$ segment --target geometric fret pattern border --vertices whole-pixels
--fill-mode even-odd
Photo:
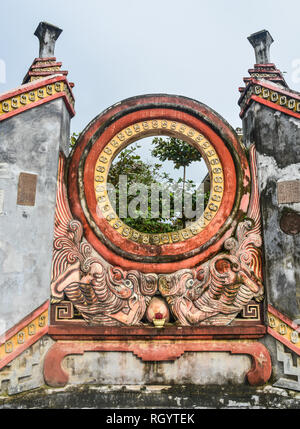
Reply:
[[[293,390],[300,391],[300,359],[298,356],[295,365],[292,358],[292,354],[285,352],[283,344],[277,342],[277,360],[283,363],[283,369],[284,377],[279,378],[273,386],[276,387]]]

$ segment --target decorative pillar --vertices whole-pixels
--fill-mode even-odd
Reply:
[[[0,269],[1,275],[0,326],[1,344],[12,330],[16,333],[21,320],[31,321],[28,315],[33,314],[40,307],[45,311],[44,303],[49,299],[54,221],[59,153],[68,154],[70,121],[74,113],[74,99],[70,85],[65,77],[67,73],[60,70],[61,64],[53,57],[55,42],[62,30],[46,23],[40,23],[35,33],[40,41],[40,58],[35,59],[21,86],[0,96]],[[32,334],[26,327],[22,341]],[[15,354],[17,343],[8,351]]]
[[[300,319],[300,143],[300,94],[288,88],[282,74],[270,61],[269,52],[270,46],[273,40],[268,31],[264,30],[252,35],[248,38],[255,50],[257,64],[249,71],[250,77],[244,79],[246,87],[240,88],[241,96],[239,102],[243,124],[244,144],[248,147],[255,145],[257,156],[257,162],[258,180],[263,227],[264,251],[264,282],[267,294],[268,304],[275,308],[291,320]]]

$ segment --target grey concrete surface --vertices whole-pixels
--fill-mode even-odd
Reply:
[[[277,182],[281,181],[300,180],[300,120],[257,103],[253,103],[247,112],[243,121],[244,143],[248,149],[251,144],[255,144],[257,152],[257,160],[258,178],[262,218],[264,249],[264,282],[269,303],[293,320],[300,318],[300,234],[290,235],[284,233],[280,227],[280,221],[283,214],[289,210],[300,213],[300,203],[278,204]]]
[[[0,129],[0,189],[2,193],[2,208],[0,215],[0,286],[1,290],[0,311],[0,335],[13,326],[43,303],[49,298],[55,204],[59,150],[67,152],[69,137],[69,115],[65,106],[63,99],[57,99],[17,115],[2,122]],[[34,206],[25,206],[17,205],[17,195],[19,175],[21,172],[37,174],[37,192]]]

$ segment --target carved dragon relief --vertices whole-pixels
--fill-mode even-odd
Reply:
[[[133,326],[140,325],[150,301],[157,291],[165,298],[172,313],[180,325],[185,326],[213,325],[219,326],[229,325],[252,299],[263,300],[263,291],[261,265],[261,222],[256,178],[255,147],[250,148],[250,161],[252,173],[252,191],[247,217],[238,224],[234,237],[228,238],[224,244],[224,251],[195,269],[185,269],[168,275],[144,274],[138,271],[125,271],[121,268],[111,266],[99,256],[83,237],[83,229],[81,223],[73,219],[69,208],[63,179],[64,159],[60,159],[54,241],[51,288],[52,302],[57,302],[67,297],[77,309],[88,324],[111,326]]]
[[[73,219],[69,207],[66,195],[66,191],[63,179],[64,160],[61,155],[59,167],[58,186],[55,221],[51,288],[52,302],[58,302],[66,296],[73,304],[89,324],[94,325],[119,326],[124,325],[138,325],[146,310],[147,306],[157,289],[157,274],[144,274],[137,271],[125,271],[120,268],[110,266],[98,256],[93,256],[92,246],[83,240],[83,229],[81,223]]]
[[[225,243],[225,249],[229,250],[229,253],[221,253],[195,270],[183,270],[167,276],[161,277],[159,281],[159,290],[166,299],[173,313],[178,319],[181,325],[192,326],[203,324],[220,325],[228,325],[239,314],[243,307],[254,298],[260,300],[263,296],[263,286],[257,272],[259,268],[254,265],[259,253],[257,248],[257,253],[252,249],[254,255],[249,255],[249,246],[260,243],[260,236],[253,232],[253,226],[251,220],[246,220],[237,227],[237,237],[228,239]]]
[[[165,297],[173,313],[183,326],[211,325],[229,325],[246,305],[254,298],[259,302],[263,299],[264,289],[262,283],[261,250],[262,243],[261,232],[261,220],[259,202],[259,198],[256,177],[255,149],[253,145],[249,151],[252,177],[252,185],[251,198],[246,218],[238,224],[234,237],[227,239],[224,244],[224,252],[219,254],[196,269],[190,270],[183,270],[159,278],[159,289],[163,297]]]

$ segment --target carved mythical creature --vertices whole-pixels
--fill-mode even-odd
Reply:
[[[245,305],[254,298],[259,301],[263,298],[263,291],[261,267],[261,225],[254,157],[254,146],[250,151],[250,157],[252,172],[252,188],[251,199],[246,219],[238,224],[235,235],[224,242],[225,251],[194,270],[182,270],[170,275],[164,276],[159,279],[159,290],[166,299],[174,315],[179,321],[181,325],[198,325],[202,324],[221,325],[227,325],[235,318]]]
[[[147,305],[157,289],[157,276],[153,274],[144,274],[137,271],[125,271],[120,268],[110,266],[99,258],[92,256],[93,249],[89,244],[83,241],[83,229],[81,223],[72,219],[67,200],[63,180],[63,160],[61,157],[60,164],[55,224],[51,290],[52,294],[52,302],[57,302],[67,297],[74,305],[89,324],[96,325],[118,326],[123,325],[138,325],[146,310]]]
[[[107,267],[99,260],[94,259],[91,263],[88,273],[84,274],[80,268],[80,263],[78,262],[72,265],[52,283],[52,297],[57,298],[61,297],[65,294],[89,324],[94,325],[119,326],[120,325],[138,325],[144,315],[147,306],[151,298],[155,293],[157,288],[157,280],[156,275],[145,275],[136,271],[130,271],[126,272],[119,268]]]
[[[89,324],[114,326],[127,325],[131,326],[140,324],[151,298],[157,290],[157,282],[158,278],[156,274],[146,274],[136,271],[126,271],[108,264],[97,255],[93,257],[93,249],[83,238],[83,229],[81,223],[73,219],[69,209],[63,179],[63,161],[61,157],[55,224],[55,234],[52,273],[52,299],[58,301],[66,296],[74,305]],[[173,314],[180,324],[185,326],[214,325],[228,325],[252,299],[260,300],[263,296],[261,265],[261,226],[254,156],[254,146],[250,150],[250,161],[252,172],[252,191],[247,217],[237,225],[235,236],[227,239],[224,244],[224,251],[197,268],[183,270],[159,277],[159,291],[166,299]]]
[[[181,325],[198,325],[202,324],[223,325],[229,324],[249,301],[255,297],[257,298],[263,294],[263,287],[261,282],[247,264],[244,264],[238,256],[224,253],[217,256],[196,270],[182,270],[168,276],[161,277],[159,283],[159,289],[161,293],[166,299],[174,315],[179,321]]]

